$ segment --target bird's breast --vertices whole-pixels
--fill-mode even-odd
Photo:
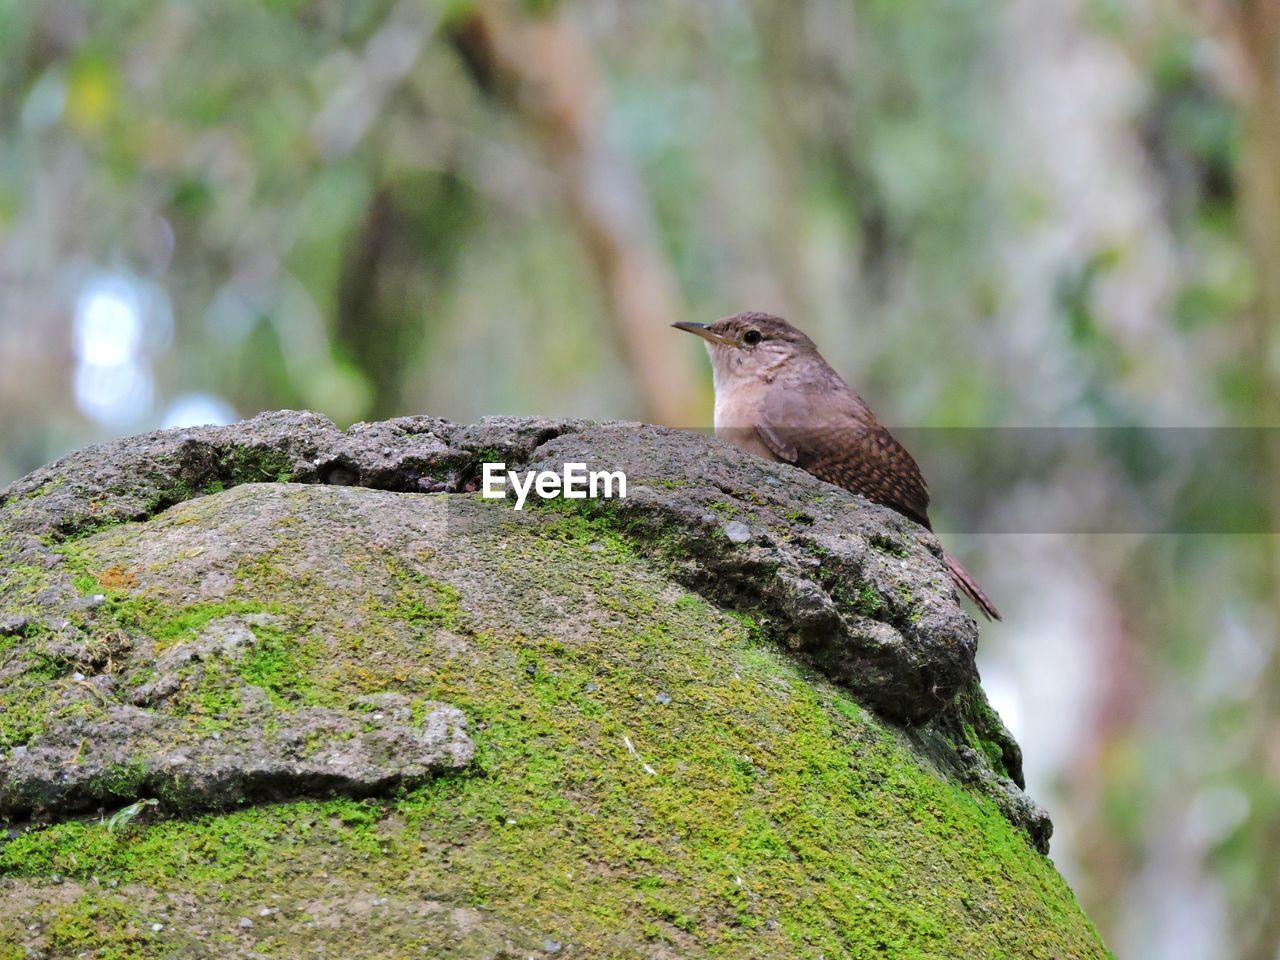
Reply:
[[[770,460],[778,459],[762,440],[756,429],[769,385],[759,381],[741,381],[728,386],[721,386],[716,389],[714,418],[716,436],[731,443],[749,453]]]

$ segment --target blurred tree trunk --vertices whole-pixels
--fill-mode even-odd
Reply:
[[[373,196],[360,229],[346,249],[338,294],[335,341],[354,361],[368,380],[371,389],[370,418],[381,419],[398,415],[406,372],[403,359],[412,356],[410,333],[418,332],[400,316],[384,309],[379,296],[383,266],[391,255],[390,248],[394,242],[396,211],[393,197],[384,188]]]
[[[344,358],[354,363],[370,384],[371,399],[367,417],[377,420],[411,413],[405,406],[404,390],[414,368],[431,349],[438,303],[455,272],[460,252],[477,219],[477,205],[469,187],[450,170],[402,173],[395,183],[384,182],[371,197],[359,229],[354,232],[345,250],[337,293],[338,305],[334,336]]]
[[[648,420],[681,426],[697,421],[701,396],[685,349],[666,327],[687,317],[673,273],[661,250],[647,192],[638,175],[609,143],[604,133],[606,97],[583,35],[559,9],[544,16],[524,15],[507,2],[484,3],[454,28],[453,39],[479,85],[519,115],[543,146],[582,244],[594,266],[623,355],[631,371]]]
[[[772,255],[787,268],[788,298],[808,311],[816,308],[808,294],[804,269],[798,258],[802,230],[796,211],[803,208],[803,197],[815,182],[827,177],[841,189],[841,209],[857,246],[856,270],[850,269],[849,298],[887,299],[894,271],[905,257],[898,224],[892,223],[881,186],[868,167],[867,137],[856,89],[859,55],[848,50],[857,47],[856,4],[834,3],[799,5],[757,1],[750,6],[762,47],[762,63],[768,107],[766,132],[775,155],[780,191],[787,191],[786,202],[773,202],[784,227],[773,244]]]
[[[1280,782],[1280,639],[1274,635],[1280,630],[1280,532],[1280,446],[1273,435],[1280,426],[1280,3],[1275,0],[1198,0],[1197,7],[1227,52],[1226,72],[1219,78],[1240,109],[1243,128],[1240,163],[1240,209],[1254,266],[1257,291],[1249,354],[1245,361],[1253,376],[1254,425],[1261,427],[1259,464],[1270,480],[1270,535],[1265,538],[1272,640],[1268,665],[1260,679],[1254,702],[1258,715],[1255,761],[1262,785],[1255,793],[1251,829],[1258,847],[1256,862],[1261,865],[1245,920],[1243,957],[1247,960],[1275,960],[1280,946],[1280,814],[1275,808],[1276,784]]]

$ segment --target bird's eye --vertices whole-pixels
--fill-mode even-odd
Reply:
[[[745,344],[753,346],[761,342],[763,336],[760,331],[753,329],[747,331],[743,336],[743,341]]]

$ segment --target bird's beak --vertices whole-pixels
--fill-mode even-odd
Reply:
[[[670,324],[673,328],[692,333],[706,340],[727,345],[733,345],[734,341],[713,331],[709,325],[683,321]]]

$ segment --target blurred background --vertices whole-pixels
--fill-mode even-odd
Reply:
[[[666,324],[761,308],[793,318],[895,428],[903,427],[933,483],[939,527],[1007,614],[982,634],[981,668],[990,694],[1025,748],[1030,791],[1055,817],[1053,857],[1119,957],[1275,960],[1280,949],[1280,543],[1279,446],[1264,428],[1280,426],[1280,7],[1276,0],[523,0],[244,0],[240,2],[0,0],[0,485],[78,445],[157,427],[228,421],[274,407],[314,408],[344,423],[419,412],[466,420],[492,413],[625,417],[699,428],[710,424],[710,374],[699,344]],[[930,435],[961,447],[972,428],[999,428],[1007,448],[1069,426],[1071,443],[1046,443],[1034,483],[985,476],[998,457],[930,470]],[[1191,455],[1262,484],[1196,483],[1192,471],[1159,469],[1163,437],[1237,432],[1249,456]],[[1145,448],[1104,439],[1129,426],[1148,431]],[[1117,504],[1142,522],[1107,524]]]

